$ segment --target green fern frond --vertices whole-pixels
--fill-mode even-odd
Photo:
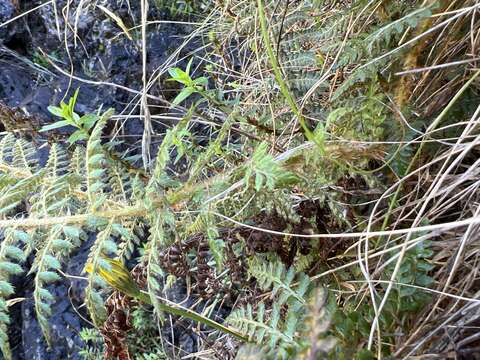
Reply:
[[[92,270],[88,274],[88,282],[85,291],[85,302],[89,313],[93,323],[98,327],[102,325],[107,316],[107,314],[102,296],[101,291],[107,287],[104,281],[98,274],[97,268],[110,269],[110,265],[105,259],[116,255],[116,245],[112,238],[113,227],[114,223],[111,220],[97,235],[96,239],[90,250],[86,265],[91,266]]]
[[[7,163],[9,164],[11,163],[13,146],[16,140],[15,136],[11,133],[8,133],[0,139],[0,161],[5,164]]]
[[[273,302],[271,309],[268,313],[264,302],[260,302],[255,310],[251,304],[233,311],[227,319],[227,322],[235,327],[253,342],[264,347],[269,355],[275,354],[275,358],[287,359],[289,354],[300,349],[303,345],[302,339],[298,338],[298,333],[302,328],[307,309],[307,299],[311,284],[310,280],[304,273],[296,274],[293,267],[288,270],[280,261],[267,262],[258,258],[254,258],[248,262],[250,275],[255,277],[260,288],[265,291],[270,291]],[[294,280],[299,283],[294,285]]]
[[[304,305],[305,302],[305,298],[310,282],[307,276],[300,274],[299,279],[300,283],[295,291],[291,285],[296,275],[293,267],[287,270],[284,264],[280,261],[270,262],[263,261],[259,257],[255,257],[248,262],[248,271],[251,276],[255,277],[261,289],[265,291],[271,289],[272,289],[272,297],[277,296],[284,304],[291,296]]]
[[[69,160],[65,151],[55,144],[50,149],[49,157],[46,165],[42,170],[42,180],[39,187],[29,200],[31,208],[31,214],[40,217],[44,217],[61,213],[66,213],[72,198],[71,191],[71,186],[74,181],[68,172]]]
[[[210,142],[206,150],[199,155],[192,166],[190,171],[191,175],[190,176],[189,183],[193,183],[196,179],[202,170],[204,170],[207,164],[211,163],[211,159],[216,155],[221,154],[222,151],[221,146],[226,137],[229,133],[231,127],[234,122],[235,116],[234,114],[230,114],[227,118],[222,125],[214,141],[210,141]]]
[[[50,343],[50,331],[49,318],[51,315],[51,305],[55,300],[53,296],[46,287],[52,283],[58,281],[61,277],[58,272],[61,270],[61,260],[68,256],[72,250],[80,245],[81,230],[76,227],[57,225],[52,227],[43,242],[43,246],[36,254],[34,263],[31,268],[30,273],[36,272],[34,283],[34,290],[33,295],[37,319],[47,342]]]
[[[22,169],[31,174],[31,175],[37,171],[37,159],[36,150],[32,143],[20,138],[15,141],[13,152],[12,157],[13,155],[12,164],[17,168]]]
[[[3,240],[0,246],[0,349],[5,359],[8,360],[12,359],[12,356],[8,339],[8,327],[10,320],[8,313],[8,306],[6,301],[8,297],[14,293],[14,289],[10,282],[12,276],[21,274],[23,270],[20,264],[26,260],[26,256],[22,248],[31,241],[28,234],[22,231],[14,229],[6,229],[3,235]]]
[[[10,213],[23,201],[29,197],[29,194],[34,193],[41,181],[43,177],[43,175],[41,171],[33,175],[22,179],[12,185],[8,185],[4,188],[1,189],[0,198],[0,214],[5,215]]]
[[[281,327],[280,310],[278,303],[274,303],[273,307],[268,320],[266,318],[265,309],[265,305],[262,301],[256,310],[256,316],[250,303],[246,307],[242,307],[232,312],[226,321],[248,337],[250,341],[253,341],[259,344],[264,343],[264,340],[268,341],[269,348],[274,349],[278,342],[281,342],[290,345],[294,344],[293,338],[287,335]]]
[[[394,36],[401,35],[405,32],[407,28],[416,28],[421,20],[423,20],[431,16],[432,14],[431,8],[420,8],[408,13],[403,17],[389,23],[376,30],[368,36],[366,37],[364,42],[367,46],[366,50],[372,53],[377,53],[379,49],[389,48],[394,37]]]
[[[106,179],[105,178],[105,168],[106,162],[105,151],[101,143],[101,139],[102,131],[107,121],[113,113],[113,110],[109,110],[104,113],[93,129],[87,143],[85,167],[86,167],[87,189],[89,204],[91,211],[95,211],[97,209],[104,203],[106,196],[104,193]]]
[[[117,224],[116,230],[120,235],[120,242],[118,245],[118,258],[122,260],[130,260],[134,252],[140,245],[142,241],[141,239],[145,237],[143,229],[143,220],[126,220],[121,225]]]
[[[191,117],[190,111],[173,129],[168,130],[158,150],[156,158],[155,166],[151,177],[147,185],[147,192],[151,193],[153,192],[160,191],[164,188],[163,184],[165,183],[166,177],[166,168],[170,159],[170,150],[178,139],[177,138],[179,135],[181,138],[183,132],[186,128],[188,124]]]
[[[51,305],[54,301],[54,296],[45,288],[48,285],[61,279],[57,272],[57,271],[61,269],[61,265],[58,259],[54,256],[53,247],[53,242],[60,237],[61,231],[61,226],[55,226],[50,230],[44,246],[35,257],[35,262],[31,269],[30,273],[36,272],[34,283],[35,288],[33,294],[37,319],[41,328],[48,345],[50,346],[50,327],[48,321],[48,319],[52,314]]]
[[[157,315],[160,319],[163,313],[162,306],[159,300],[158,295],[162,288],[159,282],[159,279],[162,275],[160,254],[162,249],[171,244],[172,240],[169,236],[169,230],[174,228],[175,221],[174,214],[167,208],[158,209],[156,214],[154,214],[148,218],[148,222],[150,230],[150,237],[147,246],[144,258],[144,263],[146,263],[147,289],[153,306]]]

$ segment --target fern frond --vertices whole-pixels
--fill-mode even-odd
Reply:
[[[280,308],[278,304],[274,303],[273,308],[269,316],[269,321],[265,317],[265,305],[262,301],[256,310],[256,316],[254,313],[252,305],[250,304],[234,311],[230,315],[226,321],[248,337],[250,341],[254,341],[259,344],[263,343],[264,339],[268,339],[270,348],[275,348],[275,345],[280,341],[289,344],[293,344],[293,338],[289,336],[281,329]]]
[[[87,143],[85,167],[86,168],[87,192],[89,204],[92,213],[102,205],[106,198],[104,193],[105,183],[105,166],[106,164],[105,151],[101,143],[101,139],[102,131],[107,121],[113,113],[113,110],[109,110],[104,113],[93,129]]]
[[[147,245],[146,254],[146,260],[147,290],[157,315],[160,319],[162,316],[162,307],[158,299],[158,295],[162,288],[158,280],[162,274],[160,253],[162,249],[168,245],[167,227],[172,225],[174,222],[173,214],[167,209],[160,209],[157,214],[151,216],[148,221],[150,226],[150,237]]]
[[[14,144],[16,140],[15,136],[11,133],[8,133],[0,139],[0,161],[5,164],[10,164],[12,160],[12,152]]]
[[[38,321],[48,345],[50,346],[50,334],[48,320],[52,313],[51,304],[54,300],[53,295],[46,288],[47,285],[57,281],[61,278],[56,271],[61,270],[61,265],[57,258],[53,254],[53,241],[60,237],[61,230],[61,226],[55,226],[50,231],[43,249],[36,255],[35,262],[30,272],[36,272],[34,283],[35,288],[34,289],[33,295],[35,303],[35,310]]]
[[[145,236],[143,229],[143,220],[139,219],[140,220],[131,220],[123,221],[116,229],[120,235],[121,241],[118,245],[118,258],[122,260],[130,260],[136,248],[141,244],[142,240]]]
[[[170,159],[170,150],[174,145],[177,138],[187,126],[189,122],[191,115],[187,115],[172,129],[168,130],[158,150],[156,160],[155,166],[151,177],[147,185],[147,192],[149,193],[158,191],[162,190],[166,175],[166,168]]]
[[[117,248],[115,243],[111,238],[113,230],[114,221],[110,221],[98,234],[89,254],[86,265],[91,267],[92,271],[89,272],[87,286],[85,290],[85,302],[92,321],[97,327],[102,325],[107,316],[107,313],[104,305],[104,301],[101,295],[101,290],[107,288],[107,287],[104,281],[98,274],[98,268],[110,269],[110,265],[105,259],[116,255]]]
[[[116,201],[119,201],[127,204],[131,196],[131,179],[128,173],[124,171],[124,169],[116,163],[110,163],[108,166],[109,172],[109,176],[108,181],[110,186],[111,192],[108,196]]]
[[[221,153],[221,145],[224,140],[229,133],[231,127],[233,123],[235,118],[235,114],[230,114],[224,122],[217,135],[214,141],[210,141],[210,142],[206,150],[200,154],[192,166],[190,171],[191,175],[190,176],[189,183],[193,183],[196,179],[200,173],[211,161],[214,155]]]
[[[52,283],[57,281],[62,277],[57,273],[61,268],[61,260],[69,255],[73,249],[80,245],[81,230],[75,227],[69,226],[56,225],[51,228],[46,238],[43,242],[43,247],[37,252],[34,263],[31,268],[30,273],[36,272],[33,296],[35,303],[35,309],[37,318],[47,343],[50,343],[49,317],[51,316],[51,305],[55,300],[53,296],[46,287]]]
[[[28,234],[22,231],[13,229],[8,229],[3,233],[4,237],[0,247],[0,349],[5,359],[8,360],[12,359],[12,356],[8,339],[8,327],[10,320],[8,313],[8,308],[6,300],[14,291],[13,287],[10,283],[11,276],[22,274],[23,270],[19,263],[24,263],[26,256],[22,247],[30,241]]]
[[[416,28],[421,20],[425,19],[431,16],[432,12],[430,8],[419,8],[392,22],[378,29],[365,38],[365,43],[369,52],[374,53],[378,52],[378,49],[384,49],[389,47],[395,35],[402,35],[408,27]]]
[[[36,150],[32,143],[20,138],[16,140],[14,145],[12,163],[16,168],[21,169],[25,171],[31,175],[37,171],[37,159]]]
[[[303,274],[299,275],[300,285],[294,290],[292,286],[291,286],[296,274],[293,267],[287,270],[284,264],[278,260],[274,262],[266,262],[257,257],[255,257],[247,263],[249,266],[248,271],[251,276],[255,277],[261,289],[265,291],[271,288],[272,290],[272,297],[277,296],[279,297],[281,303],[285,303],[291,297],[295,298],[299,303],[305,304],[305,296],[310,282],[307,276]]]
[[[31,207],[30,213],[38,217],[44,217],[57,214],[60,212],[67,212],[68,206],[72,199],[71,190],[71,184],[73,180],[68,172],[68,168],[69,160],[65,151],[55,144],[50,149],[49,157],[46,165],[42,170],[42,180],[39,187],[29,200]]]
[[[41,171],[33,175],[22,179],[12,185],[8,185],[1,189],[0,198],[0,215],[5,215],[11,212],[23,201],[29,197],[29,194],[33,193],[37,188],[41,181],[43,177],[43,175]]]
[[[256,344],[265,346],[269,354],[275,354],[276,358],[284,359],[288,358],[288,354],[301,348],[302,344],[302,339],[297,338],[298,332],[303,325],[303,321],[306,315],[307,303],[306,299],[310,290],[311,280],[304,274],[295,274],[293,267],[287,271],[284,265],[278,261],[270,262],[261,261],[258,257],[248,262],[250,275],[255,277],[260,288],[265,291],[271,290],[271,295],[273,302],[271,310],[268,314],[264,302],[260,302],[255,312],[251,304],[233,311],[227,319],[227,322],[234,326]],[[294,287],[294,279],[300,280]]]

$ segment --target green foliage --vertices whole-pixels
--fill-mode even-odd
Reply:
[[[52,313],[51,304],[55,301],[54,297],[47,288],[48,285],[62,278],[58,272],[61,268],[61,264],[59,260],[68,255],[72,249],[78,246],[80,238],[80,230],[74,227],[57,225],[52,227],[44,242],[42,249],[37,251],[34,264],[32,266],[30,272],[36,272],[34,283],[35,285],[33,296],[35,301],[35,308],[36,316],[46,340],[48,344],[50,340],[49,328],[50,328],[48,319]]]
[[[432,256],[432,252],[429,248],[429,243],[421,242],[406,253],[400,268],[396,281],[399,285],[394,285],[393,293],[389,297],[380,318],[380,324],[382,331],[386,334],[393,334],[398,326],[407,327],[409,321],[415,321],[413,317],[431,300],[430,294],[423,290],[409,285],[428,288],[433,282],[433,278],[428,274],[433,268],[428,259]],[[375,315],[370,304],[363,304],[350,310],[348,303],[342,310],[338,309],[334,314],[335,333],[343,345],[338,347],[333,354],[335,359],[374,359],[373,353],[364,350],[360,351],[363,340],[369,336],[371,323]],[[395,265],[391,263],[384,272],[384,279],[389,281]],[[383,351],[388,354],[390,349],[386,346]],[[381,284],[382,288],[386,288],[387,284]]]
[[[328,354],[335,344],[335,339],[326,335],[330,325],[330,318],[326,306],[327,294],[325,290],[318,289],[311,294],[312,286],[309,278],[303,273],[296,274],[292,267],[287,270],[283,264],[277,261],[269,262],[256,258],[249,263],[249,274],[255,277],[260,288],[265,291],[269,290],[269,300],[273,304],[267,308],[266,301],[261,301],[254,304],[250,303],[232,312],[226,321],[238,327],[256,345],[250,344],[243,346],[238,353],[236,359],[304,359],[323,358]],[[293,283],[295,279],[297,283]]]
[[[0,348],[6,360],[12,359],[8,337],[8,326],[10,323],[8,312],[7,298],[14,293],[14,289],[10,282],[10,278],[15,275],[20,275],[23,271],[21,264],[27,259],[23,249],[31,240],[28,234],[22,231],[13,229],[7,229],[3,235],[4,238],[0,246]]]
[[[91,328],[83,328],[79,334],[81,339],[85,344],[79,352],[79,355],[85,360],[100,360],[104,359],[103,352],[103,339],[101,335],[97,329]]]
[[[267,153],[268,149],[268,144],[264,142],[259,145],[253,154],[251,160],[247,165],[245,171],[244,180],[246,187],[250,186],[250,180],[253,176],[254,182],[254,188],[257,192],[265,187],[269,190],[273,190],[274,188],[287,186],[295,183],[297,179],[294,174],[284,169],[281,165],[274,161],[273,157]]]
[[[137,307],[132,312],[132,323],[133,329],[129,331],[127,341],[129,348],[131,354],[135,354],[134,360],[167,360],[168,358],[159,340],[157,323],[152,317],[152,313],[147,310],[143,307]]]
[[[304,0],[292,1],[286,10],[280,2],[231,0],[213,16],[222,16],[209,32],[212,48],[210,76],[192,77],[192,57],[184,70],[177,67],[168,69],[170,79],[184,86],[171,104],[178,105],[198,95],[203,98],[185,113],[183,118],[163,135],[153,167],[142,171],[131,166],[136,157],[115,152],[119,142],[105,140],[104,129],[112,113],[78,115],[75,111],[78,89],[70,100],[48,110],[62,119],[41,129],[46,132],[70,125],[76,129],[67,141],[72,146],[67,151],[59,144],[52,144],[46,165],[38,165],[35,144],[9,133],[0,139],[0,213],[3,231],[0,246],[0,347],[6,359],[12,358],[8,343],[8,297],[14,294],[11,277],[22,274],[25,259],[32,253],[33,265],[28,270],[34,277],[35,312],[46,339],[50,337],[49,320],[55,300],[48,287],[61,278],[63,263],[90,233],[96,237],[88,256],[85,304],[94,326],[100,328],[108,315],[104,300],[113,289],[121,292],[138,302],[151,304],[153,308],[137,308],[132,314],[133,329],[127,340],[137,359],[166,359],[164,348],[155,337],[165,312],[195,321],[252,344],[241,348],[237,358],[312,359],[326,357],[334,345],[333,333],[339,340],[331,357],[342,359],[373,359],[373,353],[363,348],[374,316],[371,305],[338,295],[341,311],[336,312],[331,327],[325,292],[314,292],[311,279],[302,272],[317,271],[332,254],[345,245],[287,235],[280,237],[260,232],[259,227],[288,232],[337,232],[360,228],[367,214],[350,203],[372,204],[370,194],[382,189],[383,173],[372,170],[385,159],[398,176],[404,176],[413,154],[412,147],[387,147],[377,151],[368,144],[390,140],[412,141],[416,134],[399,126],[389,103],[395,90],[390,79],[401,63],[401,53],[392,50],[432,12],[411,2],[384,2],[353,1],[351,6]],[[185,279],[196,298],[193,273],[203,265],[207,276],[222,289],[206,300],[208,309],[217,295],[234,308],[227,321],[232,328],[217,323],[202,314],[165,302],[165,279],[180,257],[188,267]],[[379,321],[386,342],[393,340],[397,327],[405,325],[430,299],[418,288],[395,285]],[[406,253],[396,280],[400,283],[426,287],[432,285],[430,258],[432,253],[424,243]],[[89,344],[81,353],[87,359],[98,359],[102,346],[94,330],[83,330],[81,336]],[[145,288],[139,289],[125,264],[140,264],[145,271]],[[158,7],[172,6],[194,12],[193,1],[156,1]],[[233,304],[250,292],[256,297],[241,308]],[[319,204],[316,209],[301,215],[299,207],[308,202]],[[246,265],[249,277],[239,285],[232,280],[234,275],[243,276]],[[386,19],[378,14],[377,6],[391,7]],[[384,267],[381,279],[388,280],[394,266]],[[229,54],[231,31],[235,29],[235,51]],[[334,9],[325,16],[317,15],[324,6]],[[351,189],[349,182],[362,183],[362,189]],[[190,246],[195,237],[204,242]],[[203,264],[197,258],[201,246]],[[384,284],[375,287],[381,295]],[[238,63],[244,73],[236,74]]]
[[[68,141],[71,145],[77,141],[88,139],[89,135],[89,130],[94,126],[98,119],[97,114],[87,114],[80,117],[74,110],[75,104],[77,100],[79,89],[77,89],[74,94],[67,104],[62,101],[60,107],[50,106],[48,108],[49,112],[58,117],[64,119],[42,127],[41,131],[49,131],[67,126],[74,126],[77,130],[73,133],[68,137]]]
[[[208,79],[202,76],[195,79],[192,79],[190,75],[191,66],[194,58],[191,58],[187,65],[186,70],[184,71],[177,67],[168,69],[168,71],[171,77],[169,80],[175,81],[185,86],[172,102],[173,105],[177,105],[184,101],[191,95],[195,93],[202,93],[204,89],[208,84]]]
[[[168,10],[172,16],[176,17],[181,16],[186,16],[195,14],[196,12],[203,11],[210,5],[210,2],[205,0],[154,0],[153,3],[158,9],[164,10]]]
[[[256,278],[261,289],[265,291],[272,290],[271,297],[273,301],[271,311],[267,312],[265,302],[259,302],[255,309],[250,303],[246,306],[233,311],[228,318],[227,322],[237,328],[252,341],[259,345],[265,346],[265,350],[270,356],[275,353],[275,358],[288,358],[290,353],[300,350],[302,339],[296,338],[297,332],[306,316],[306,303],[305,299],[310,286],[310,281],[306,275],[300,273],[299,278],[300,284],[295,288],[291,287],[296,274],[292,267],[287,273],[285,267],[281,262],[271,263],[256,259],[249,263],[249,273]],[[287,315],[281,315],[284,310]]]

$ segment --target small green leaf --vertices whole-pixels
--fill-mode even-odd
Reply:
[[[71,97],[69,103],[70,107],[70,110],[73,112],[75,104],[76,104],[77,99],[80,88],[77,88],[75,91],[75,92],[72,98]]]
[[[88,139],[88,135],[82,130],[78,130],[71,134],[67,141],[71,144],[72,144],[80,140],[84,140]]]
[[[192,81],[189,75],[185,72],[179,68],[173,68],[168,70],[169,73],[171,77],[171,80],[173,80],[188,86]]]
[[[0,283],[0,294],[2,297],[6,297],[14,293],[14,289],[12,285],[6,281],[1,280]]]
[[[255,179],[255,189],[257,192],[261,190],[264,180],[264,175],[260,173],[257,173]]]
[[[88,130],[92,128],[94,124],[98,121],[99,118],[98,115],[94,114],[85,114],[78,120],[79,124],[83,126],[84,129]]]
[[[1,272],[5,272],[9,274],[12,274],[17,275],[22,273],[23,271],[22,267],[19,265],[18,264],[7,261],[2,261],[4,262],[0,262],[0,270]]]
[[[79,238],[80,236],[80,231],[77,227],[65,225],[64,227],[63,225],[63,231],[65,235],[66,236],[70,238]]]
[[[205,77],[200,77],[198,78],[194,80],[193,79],[193,84],[196,85],[201,85],[205,87],[207,84],[208,86],[208,79]]]
[[[173,101],[172,103],[175,105],[178,105],[192,94],[193,94],[194,90],[190,88],[186,88],[182,90]]]
[[[80,122],[80,117],[77,113],[73,112],[72,113],[72,118],[76,125],[79,125],[80,124],[79,120]]]
[[[57,281],[61,279],[61,278],[56,272],[50,271],[43,271],[38,274],[39,278],[42,282],[46,282],[48,283]]]
[[[68,120],[63,120],[44,126],[40,129],[40,132],[50,131],[51,130],[67,126],[72,125],[72,123]]]
[[[189,76],[191,67],[193,61],[193,57],[191,58],[190,59],[186,67],[186,71],[185,71],[187,75],[188,76]]]
[[[59,107],[52,106],[48,106],[48,108],[47,108],[50,113],[56,116],[64,118],[64,114],[61,108]]]
[[[53,240],[52,245],[52,246],[55,251],[68,251],[72,249],[74,247],[73,244],[66,240],[61,239],[60,239]]]

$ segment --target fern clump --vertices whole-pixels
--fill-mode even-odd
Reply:
[[[0,135],[0,347],[5,358],[12,359],[8,336],[10,298],[15,295],[14,276],[32,277],[35,314],[47,343],[53,338],[50,323],[55,302],[52,287],[66,275],[63,270],[71,255],[90,238],[86,263],[84,307],[92,324],[105,340],[102,347],[95,332],[87,329],[81,336],[99,349],[85,350],[84,355],[95,359],[103,349],[105,355],[150,359],[170,357],[178,327],[193,332],[196,351],[221,358],[256,359],[378,358],[416,351],[431,334],[429,326],[445,304],[461,262],[471,260],[475,241],[469,238],[476,214],[463,221],[475,196],[476,152],[475,116],[470,97],[477,92],[476,75],[463,84],[464,68],[450,72],[455,64],[469,64],[477,60],[449,60],[446,49],[458,55],[467,45],[443,29],[453,23],[456,29],[476,28],[463,18],[476,8],[470,0],[437,5],[435,1],[395,1],[233,0],[195,3],[190,1],[155,2],[156,9],[176,9],[187,14],[209,8],[210,14],[194,34],[204,38],[203,55],[192,52],[184,69],[174,60],[184,56],[177,51],[160,73],[168,73],[176,88],[169,104],[143,85],[140,115],[146,126],[141,146],[126,147],[119,138],[112,109],[81,116],[74,111],[78,92],[66,103],[48,108],[59,120],[38,129],[38,134],[68,126],[75,128],[70,136],[48,139],[48,161],[39,161],[36,141],[23,132],[7,132]],[[444,234],[443,225],[449,229],[470,226],[454,257],[447,255],[453,241]],[[438,300],[431,310],[425,311],[432,297],[425,293],[435,286]],[[414,330],[414,314],[425,313],[421,331]],[[474,296],[466,291],[449,309],[455,312],[459,302]],[[459,31],[461,39],[469,39],[473,55],[476,38]],[[187,293],[181,302],[172,295],[179,287]],[[155,122],[160,118],[173,119],[165,129]],[[141,26],[142,44],[146,41],[145,26]],[[13,116],[14,112],[2,110],[0,116]],[[434,42],[429,40],[438,32],[443,33]],[[431,93],[425,87],[428,82],[436,90]],[[448,92],[461,86],[458,96]]]

